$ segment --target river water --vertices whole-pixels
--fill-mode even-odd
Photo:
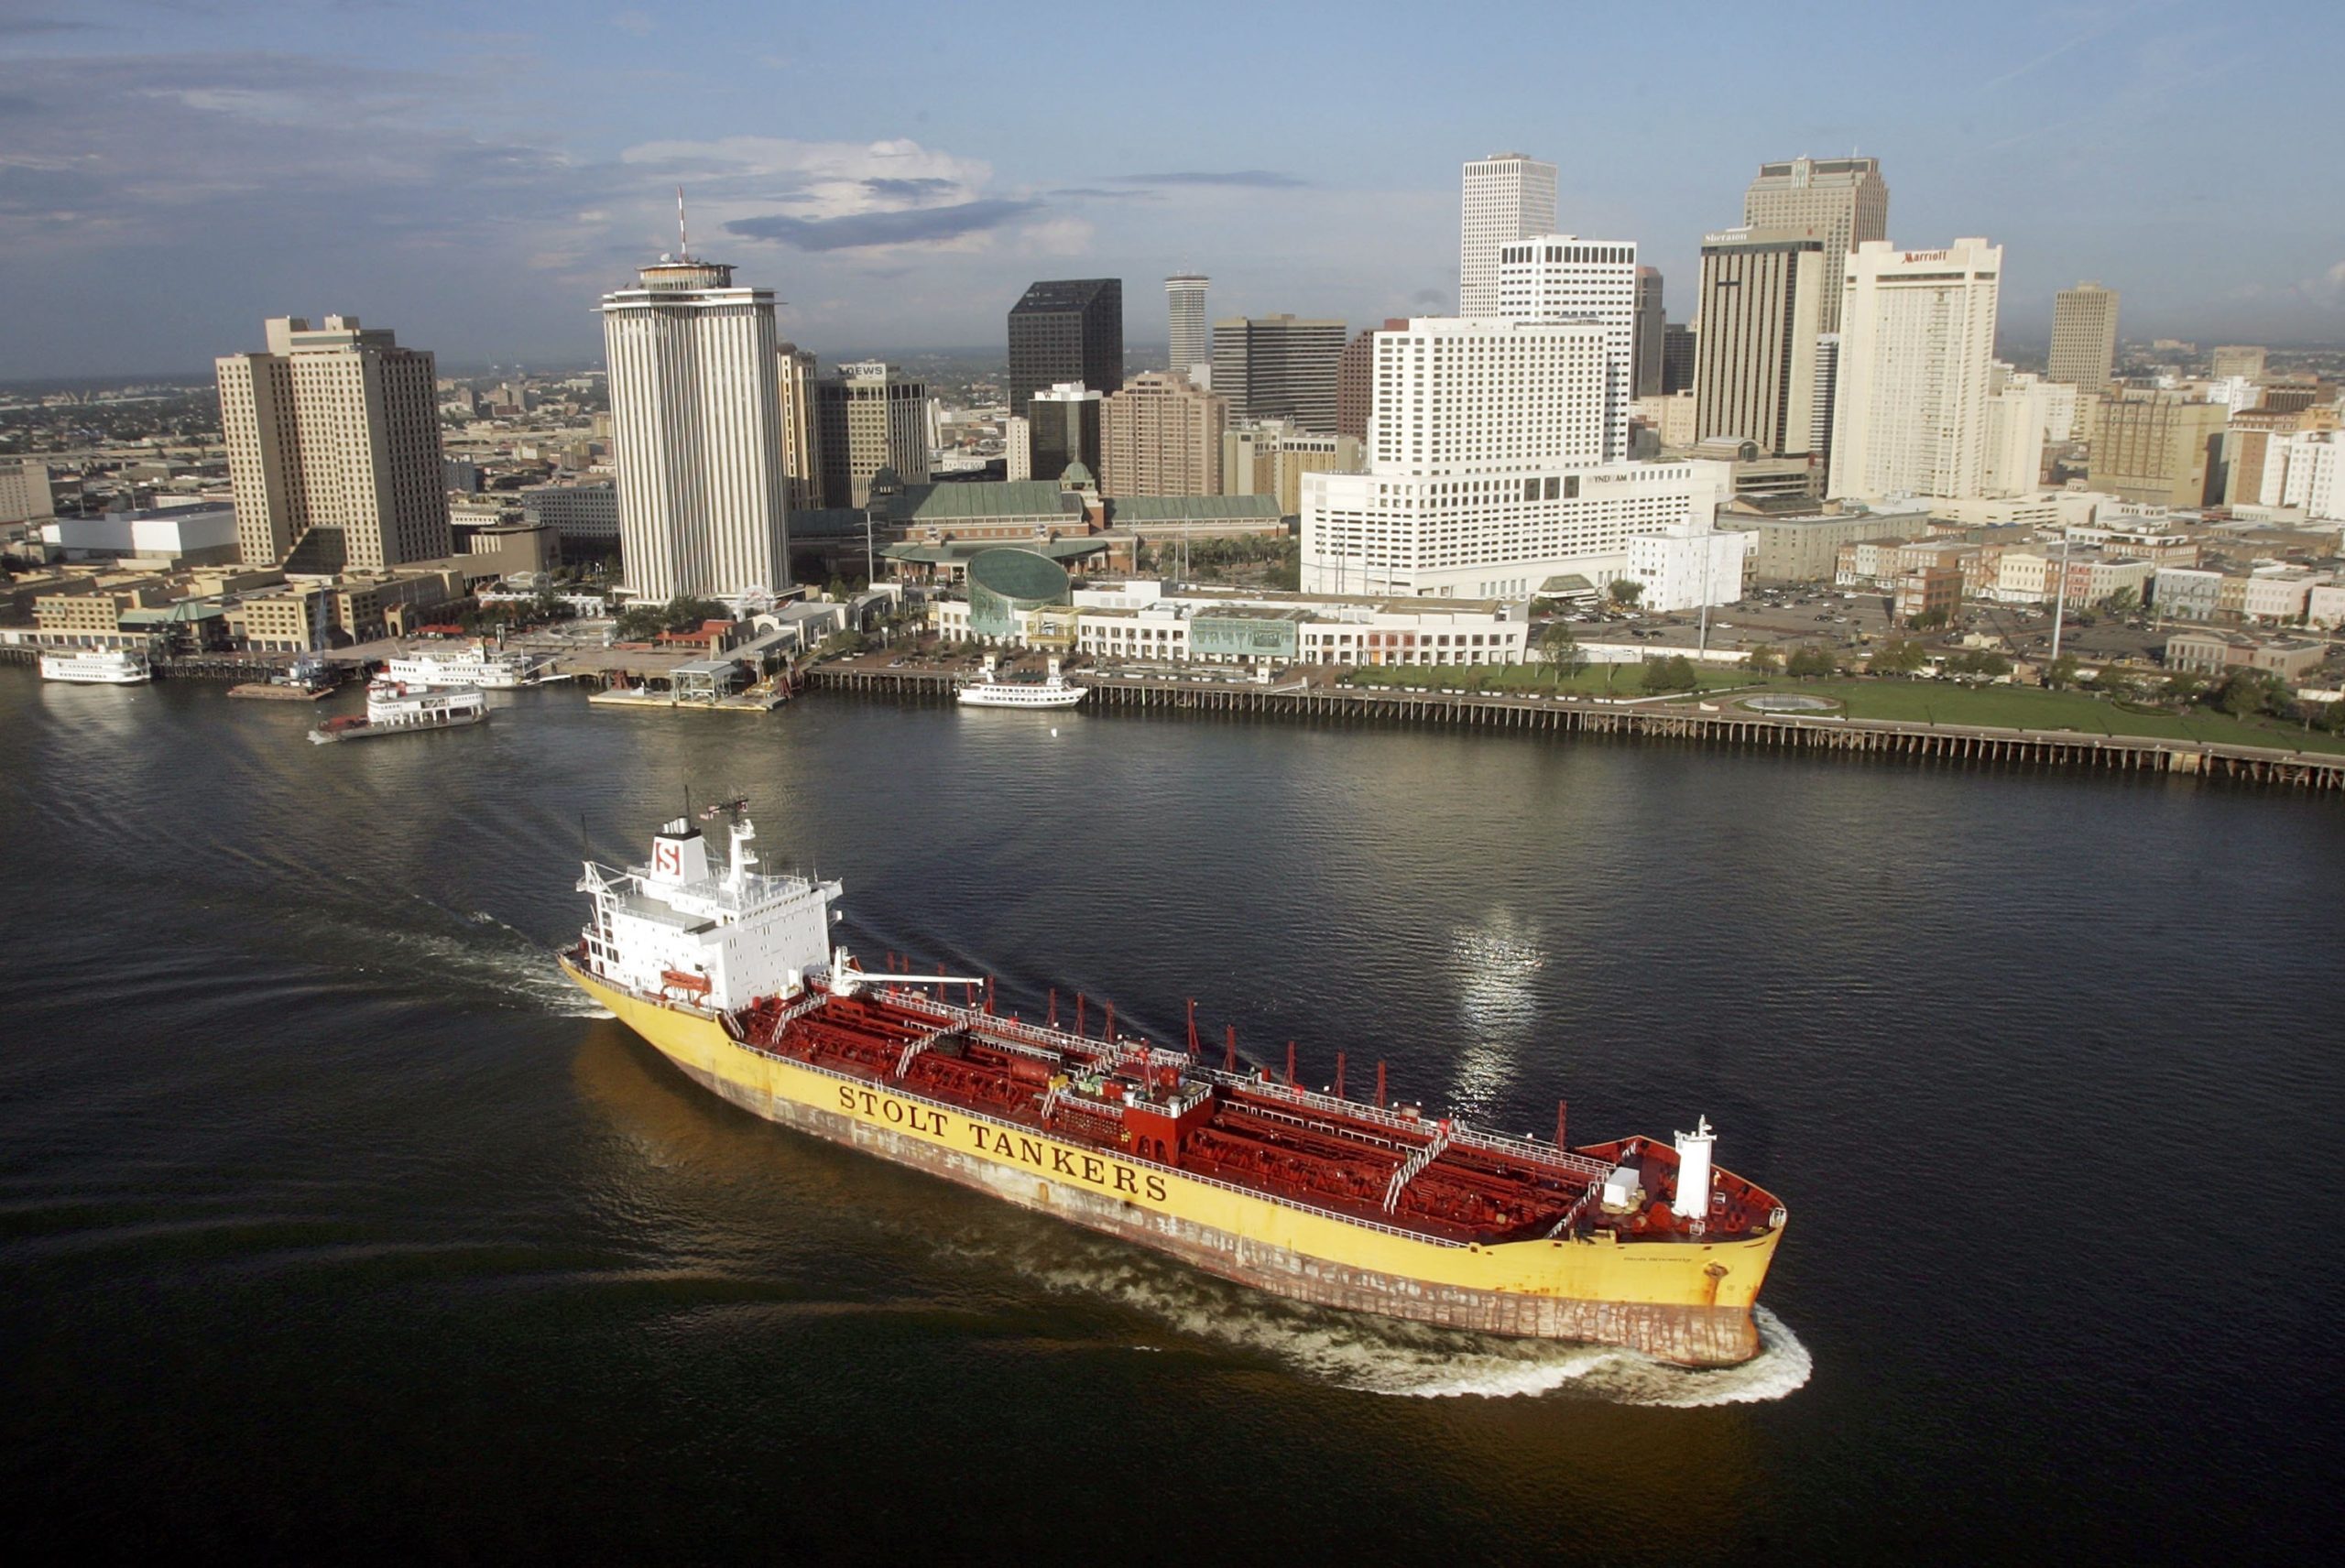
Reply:
[[[2311,1538],[2335,1457],[2325,1317],[2341,1279],[2326,1222],[2340,1085],[2336,947],[2345,821],[2335,803],[2198,786],[1562,739],[1130,715],[970,713],[817,695],[773,716],[594,711],[563,689],[507,696],[482,730],[313,748],[303,706],[226,702],[217,688],[61,689],[0,669],[7,1019],[0,1064],[0,1333],[11,1535],[81,1549],[630,1559],[1402,1560],[1659,1562],[2192,1553]],[[1792,1219],[1764,1297],[1767,1353],[1741,1369],[1687,1373],[1606,1350],[1496,1341],[1295,1307],[758,1121],[703,1093],[562,985],[545,954],[578,925],[577,846],[631,859],[685,792],[752,798],[769,860],[844,879],[849,945],[998,975],[1004,1007],[1040,1009],[1048,986],[1113,999],[1125,1027],[1177,1041],[1186,996],[1254,1057],[1369,1075],[1505,1130],[1551,1129],[1558,1094],[1581,1140],[1716,1124],[1719,1160],[1782,1194]]]

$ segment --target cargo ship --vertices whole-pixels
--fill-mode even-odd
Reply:
[[[1303,1301],[1495,1334],[1608,1344],[1694,1367],[1734,1365],[1759,1353],[1752,1309],[1786,1221],[1774,1196],[1712,1162],[1714,1135],[1706,1118],[1667,1141],[1638,1136],[1570,1148],[1561,1105],[1554,1140],[1504,1136],[1390,1098],[1380,1062],[1370,1097],[1347,1094],[1342,1054],[1330,1090],[1298,1084],[1291,1044],[1284,1074],[1238,1062],[1232,1035],[1216,1053],[1191,1029],[1181,1050],[1128,1037],[1079,996],[1065,1020],[1053,993],[1042,1022],[998,1013],[989,980],[862,968],[832,940],[839,883],[759,872],[747,807],[740,801],[659,827],[647,863],[624,869],[587,859],[577,887],[592,899],[590,920],[560,963],[573,982],[693,1080],[758,1116],[1176,1258],[1216,1275]],[[720,864],[699,823],[723,816],[730,843]]]

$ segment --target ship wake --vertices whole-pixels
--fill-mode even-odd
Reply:
[[[1762,1348],[1752,1360],[1734,1367],[1696,1369],[1663,1363],[1626,1348],[1499,1337],[1283,1301],[1152,1258],[1108,1258],[1085,1247],[1085,1258],[1031,1261],[1021,1269],[1056,1293],[1104,1298],[1155,1320],[1185,1339],[1275,1363],[1297,1375],[1363,1393],[1418,1399],[1559,1398],[1663,1408],[1695,1408],[1780,1400],[1804,1387],[1812,1374],[1811,1354],[1784,1323],[1763,1305],[1755,1311]]]

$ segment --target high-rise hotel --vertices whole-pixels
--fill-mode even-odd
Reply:
[[[267,320],[265,353],[224,355],[215,364],[242,561],[250,566],[290,566],[313,572],[373,571],[452,555],[453,550],[442,474],[434,360],[429,352],[399,348],[390,330],[363,328],[355,316],[327,316],[317,328],[301,317]]]
[[[1522,599],[1541,593],[1551,577],[1577,573],[1599,586],[1623,572],[1631,536],[1707,522],[1729,488],[1725,465],[1695,462],[1641,463],[1605,461],[1613,384],[1626,354],[1606,321],[1512,321],[1487,318],[1419,318],[1376,334],[1373,397],[1366,473],[1305,473],[1302,488],[1302,587],[1310,592]],[[1634,261],[1626,263],[1632,302]]]
[[[2002,251],[1981,238],[1962,238],[1942,250],[1902,251],[1884,240],[1863,243],[1846,261],[1829,493],[1834,497],[1973,497],[1984,493],[1989,408]]]
[[[662,603],[679,594],[731,598],[788,585],[787,515],[773,293],[734,284],[733,267],[678,254],[639,269],[637,285],[606,294],[602,300],[626,588],[637,598]]]
[[[1639,278],[1635,242],[1586,239],[1566,234],[1538,234],[1500,247],[1497,315],[1512,321],[1577,321],[1595,323],[1603,330],[1606,351],[1600,401],[1603,461],[1621,461],[1627,457],[1628,422],[1635,379]]]

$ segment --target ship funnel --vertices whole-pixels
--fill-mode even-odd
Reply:
[[[650,887],[667,891],[708,878],[709,870],[705,841],[701,832],[683,817],[666,822],[655,836],[646,882]]]
[[[1710,1206],[1714,1132],[1705,1117],[1698,1117],[1695,1133],[1675,1133],[1675,1149],[1679,1164],[1676,1195],[1671,1209],[1682,1222],[1706,1223]]]

